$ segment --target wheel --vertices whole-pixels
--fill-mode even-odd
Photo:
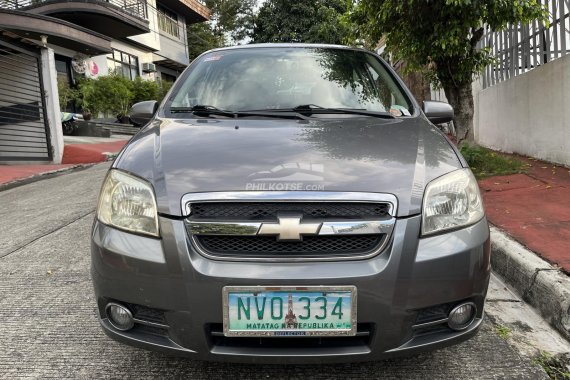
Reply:
[[[66,135],[70,135],[74,132],[75,128],[73,122],[63,122],[62,124],[63,134]]]

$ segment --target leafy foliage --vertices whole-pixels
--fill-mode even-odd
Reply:
[[[204,52],[212,49],[224,46],[224,40],[221,36],[216,36],[209,23],[196,23],[188,26],[188,37],[189,57],[191,61],[196,58]]]
[[[226,42],[236,44],[240,41],[249,36],[250,32],[253,27],[254,17],[254,10],[257,4],[257,0],[206,0],[206,4],[212,11],[212,15],[210,23],[216,36],[223,36]]]
[[[110,75],[100,77],[94,81],[95,86],[95,90],[91,95],[91,103],[96,104],[95,108],[103,111],[112,113],[114,115],[125,115],[128,111],[132,94],[132,84],[130,79],[114,73]]]
[[[511,330],[511,329],[506,326],[501,325],[497,325],[499,326],[496,326],[496,330],[499,336],[503,339],[508,339],[512,331]]]
[[[348,42],[350,35],[350,29],[343,16],[352,7],[351,2],[343,0],[317,0],[313,1],[297,0],[267,0],[260,9],[255,21],[255,25],[252,36],[253,41],[257,43],[272,42],[296,42],[342,44]]]
[[[59,102],[61,110],[66,110],[68,103],[76,97],[76,90],[70,87],[68,81],[62,78],[57,77],[57,81],[58,91]]]
[[[75,94],[75,99],[78,105],[94,114],[102,113],[114,116],[126,115],[130,107],[135,103],[147,100],[154,100],[161,101],[173,83],[167,82],[160,83],[153,81],[146,81],[139,77],[132,81],[124,77],[117,73],[113,73],[107,76],[102,76],[96,79],[84,78],[79,81],[78,85],[78,89]]]
[[[249,36],[253,28],[254,18],[254,11],[257,4],[257,0],[206,0],[206,5],[212,11],[210,22],[193,24],[188,27],[188,42],[190,59],[192,60],[207,50],[229,45],[237,44]]]
[[[456,109],[456,125],[460,141],[467,137],[472,127],[473,103],[471,88],[473,77],[482,71],[485,66],[494,60],[489,51],[476,48],[484,33],[484,24],[494,31],[503,29],[510,23],[528,22],[535,19],[546,20],[547,13],[544,7],[534,0],[359,0],[355,11],[350,16],[353,23],[352,32],[370,47],[376,46],[381,39],[385,39],[387,49],[392,53],[395,60],[405,60],[408,71],[422,71],[432,83],[443,88],[449,101]]]
[[[570,354],[565,353],[554,355],[544,351],[541,351],[538,356],[534,358],[533,362],[538,365],[542,367],[551,379],[557,380],[568,379],[570,378]]]
[[[501,175],[505,175],[521,173],[525,171],[524,163],[518,159],[497,153],[491,150],[479,146],[475,146],[467,144],[463,144],[460,151],[468,163],[476,178],[480,179],[492,176]]]
[[[158,83],[154,81],[144,80],[140,77],[136,77],[130,84],[131,90],[131,103],[135,103],[147,100],[158,100],[161,96],[161,87]]]
[[[483,36],[483,25],[487,25],[493,30],[502,30],[509,23],[527,22],[536,19],[545,19],[547,15],[544,8],[534,0],[485,0],[361,0],[352,20],[362,25],[359,31],[369,44],[375,45],[382,37],[386,37],[386,45],[396,58],[405,60],[411,70],[427,70],[433,82],[444,86],[471,83],[474,74],[478,73],[493,60],[489,51],[476,49],[476,45]]]

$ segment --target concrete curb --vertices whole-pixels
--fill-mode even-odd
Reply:
[[[558,269],[539,257],[522,245],[509,237],[503,232],[495,227],[491,226],[491,247],[492,251],[491,260],[493,270],[499,274],[504,280],[518,292],[524,301],[536,308],[545,319],[549,323],[567,339],[570,340],[570,278]]]
[[[91,164],[78,164],[74,165],[70,164],[70,166],[65,168],[50,170],[43,172],[32,174],[26,177],[19,178],[5,183],[0,183],[0,192],[31,183],[41,180],[45,179],[50,178],[71,172],[84,169],[93,165]],[[49,167],[47,164],[46,166],[48,169]]]

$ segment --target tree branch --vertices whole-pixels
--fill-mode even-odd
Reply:
[[[472,49],[475,49],[476,46],[483,36],[484,32],[484,28],[482,27],[481,27],[472,32],[472,36],[470,39],[470,44]]]

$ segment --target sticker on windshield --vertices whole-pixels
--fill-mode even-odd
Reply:
[[[215,61],[219,61],[222,57],[222,55],[213,55],[206,57],[204,61],[205,62]]]
[[[390,113],[394,116],[398,117],[399,116],[411,116],[410,112],[409,111],[406,107],[399,105],[392,105],[390,111]],[[393,111],[394,109],[394,113]]]

